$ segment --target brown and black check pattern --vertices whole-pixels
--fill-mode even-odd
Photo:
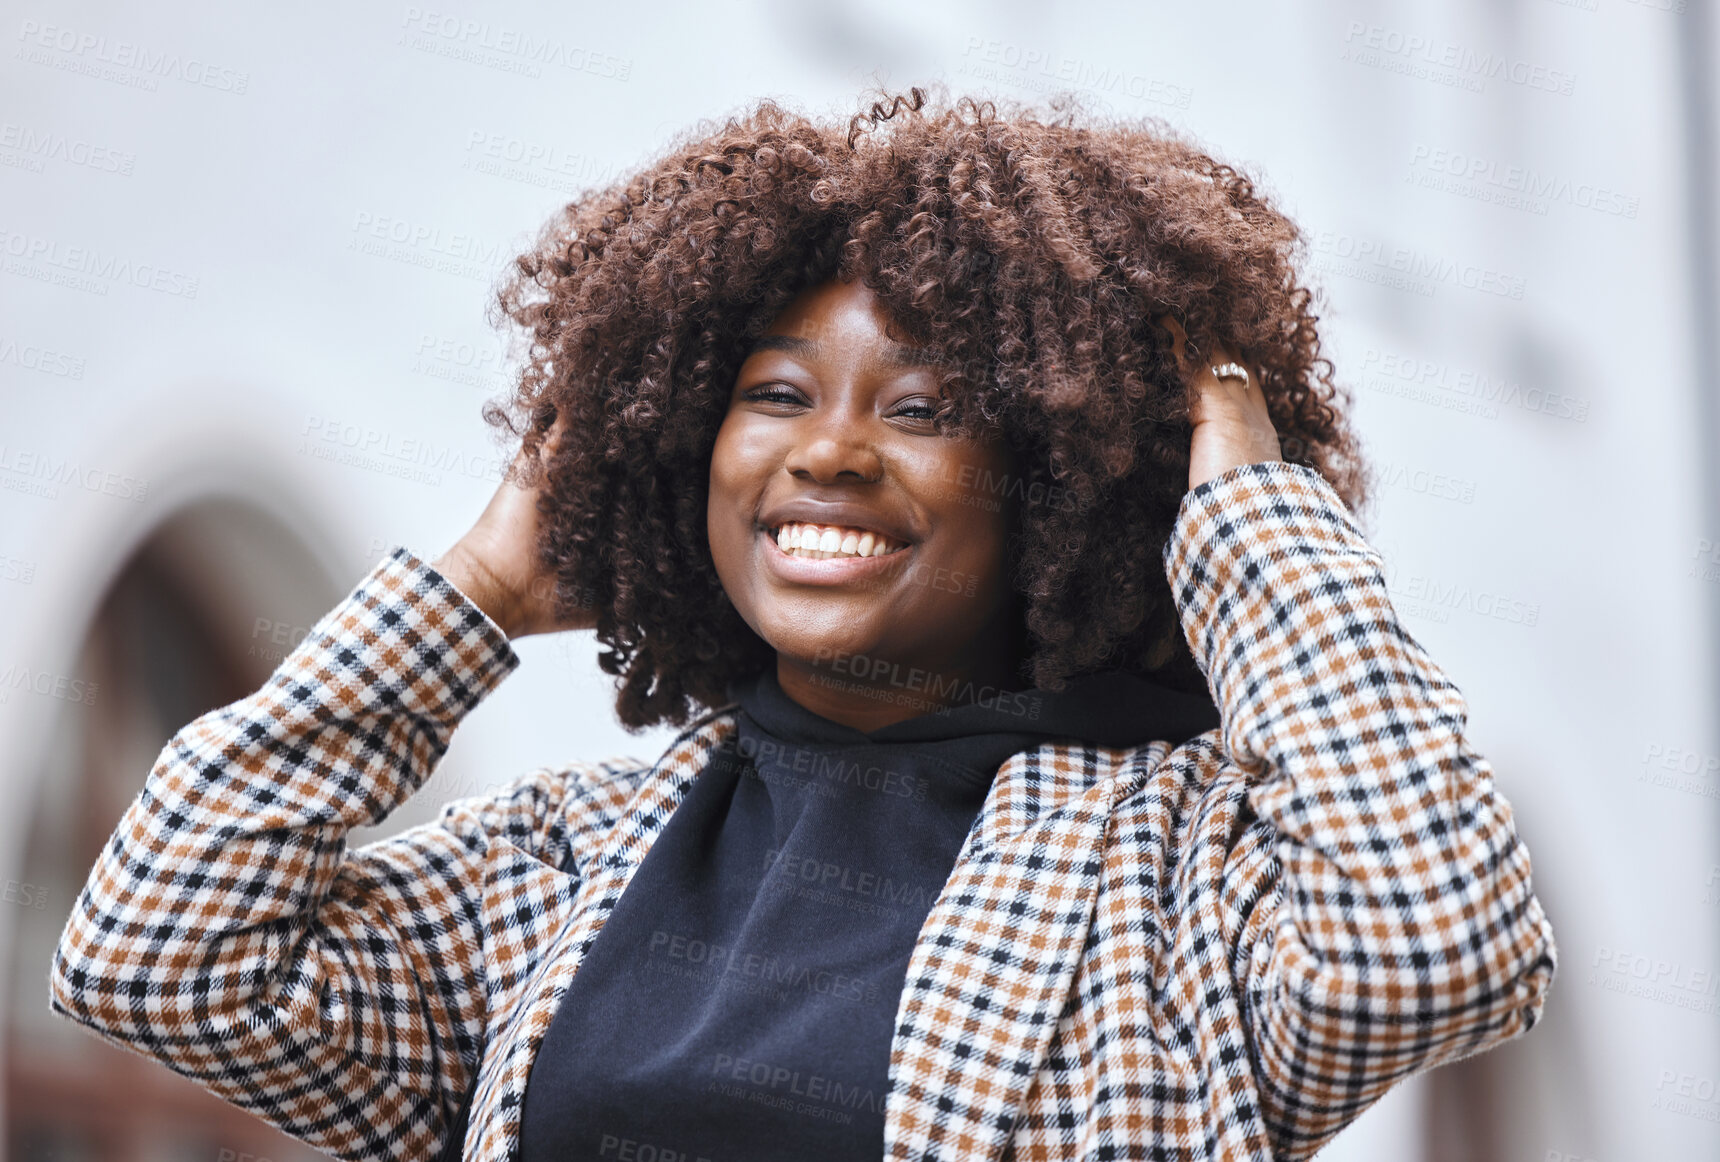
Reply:
[[[886,1114],[886,1159],[1305,1159],[1403,1077],[1525,1033],[1540,1017],[1556,963],[1551,929],[1530,887],[1530,863],[1486,762],[1467,745],[1463,697],[1395,618],[1379,559],[1331,488],[1310,468],[1274,462],[1239,466],[1189,492],[1163,557],[1187,636],[1222,712],[1222,727],[1183,744],[1110,749],[1072,742],[1041,745],[1007,759],[917,942],[898,1010]],[[626,758],[531,773],[491,795],[450,803],[430,825],[348,852],[347,831],[382,819],[427,779],[460,719],[518,664],[498,629],[433,571],[402,549],[377,567],[251,697],[198,719],[172,739],[96,865],[65,929],[52,968],[53,1007],[118,1043],[153,1057],[326,1152],[345,1159],[428,1159],[438,1155],[475,1080],[465,1158],[504,1162],[514,1156],[530,1062],[583,955],[690,783],[735,732],[732,706],[705,715],[653,765]]]

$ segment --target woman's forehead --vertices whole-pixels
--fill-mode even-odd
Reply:
[[[871,360],[886,367],[920,369],[942,365],[945,361],[937,350],[906,341],[901,327],[872,289],[859,279],[847,280],[832,278],[805,288],[772,318],[746,351],[746,357],[762,351],[778,350],[803,359],[820,360],[831,347],[858,343],[869,347]]]
[[[830,344],[838,338],[828,329],[812,328],[789,331],[768,331],[753,342],[747,353],[747,357],[764,352],[779,351],[804,360],[819,361],[825,358]],[[887,366],[911,369],[939,366],[942,362],[932,349],[914,346],[886,338],[870,341],[875,361]]]

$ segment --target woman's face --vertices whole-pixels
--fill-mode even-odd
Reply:
[[[770,326],[741,367],[711,456],[707,521],[710,547],[724,589],[743,619],[778,652],[778,678],[787,694],[825,716],[866,730],[981,695],[979,685],[1015,689],[1017,603],[1008,585],[1007,541],[1017,515],[1009,448],[999,440],[944,437],[932,425],[938,378],[921,356],[890,338],[882,307],[864,283],[831,281],[802,292]],[[839,545],[836,555],[778,543],[808,536],[813,525],[823,546]],[[879,535],[887,552],[876,556]]]

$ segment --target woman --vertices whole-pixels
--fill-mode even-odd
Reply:
[[[198,719],[172,739],[81,894],[53,963],[53,1006],[341,1158],[927,1159],[1306,1158],[1402,1077],[1524,1033],[1540,1018],[1556,955],[1509,808],[1464,736],[1465,701],[1394,616],[1381,565],[1354,522],[1361,470],[1293,263],[1298,234],[1243,178],[1166,132],[928,105],[918,89],[833,129],[764,103],[552,221],[498,300],[531,341],[513,406],[489,415],[524,434],[516,469],[470,532],[431,567],[402,548],[374,569],[254,696]],[[656,763],[616,759],[533,773],[390,840],[347,851],[348,830],[380,821],[426,780],[460,720],[517,665],[512,637],[593,628],[626,725],[692,722]]]

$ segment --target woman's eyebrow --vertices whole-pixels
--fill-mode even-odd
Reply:
[[[783,334],[765,334],[756,340],[747,355],[773,350],[808,359],[819,359],[821,352],[820,344],[816,340],[797,335]],[[939,361],[931,350],[890,341],[881,344],[881,361],[887,365],[906,367],[924,367],[936,365]]]

